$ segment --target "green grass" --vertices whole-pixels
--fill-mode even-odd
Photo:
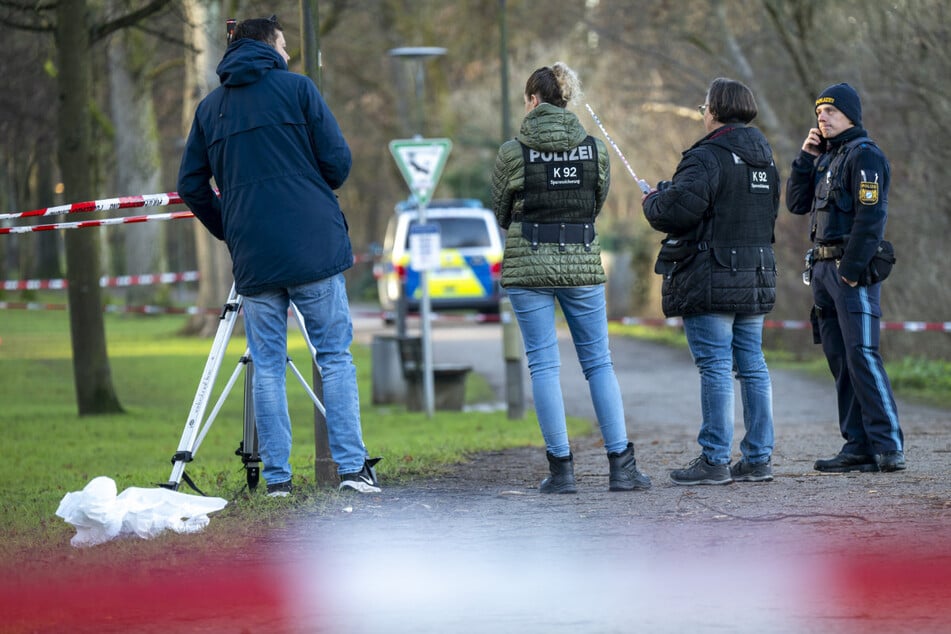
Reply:
[[[182,316],[105,315],[111,371],[124,414],[80,417],[76,414],[68,320],[65,311],[0,311],[0,375],[4,384],[0,423],[8,441],[6,463],[0,473],[0,508],[3,514],[5,539],[0,540],[0,562],[21,559],[24,553],[66,545],[75,530],[53,514],[65,493],[81,490],[93,477],[104,475],[115,479],[119,492],[129,487],[150,487],[170,480],[172,456],[178,445],[212,341],[179,336]],[[522,446],[544,446],[532,413],[520,420],[509,420],[504,412],[436,412],[432,418],[399,405],[371,406],[371,371],[368,347],[353,346],[360,387],[364,438],[371,455],[385,457],[377,468],[383,483],[431,477],[476,452]],[[245,472],[235,452],[242,435],[243,383],[242,375],[186,471],[206,494],[223,497],[232,503],[212,518],[210,544],[239,532],[256,533],[297,509],[322,505],[337,495],[332,489],[314,486],[314,442],[313,405],[295,377],[288,373],[288,399],[295,433],[291,461],[298,492],[291,502],[247,494]],[[228,347],[208,413],[244,351],[244,337],[235,335]],[[289,354],[306,377],[311,373],[306,345],[297,332],[289,333]],[[484,378],[471,374],[467,382],[467,402],[490,402],[496,400]],[[592,432],[592,426],[584,420],[569,420],[569,433],[578,436]],[[140,553],[128,545],[116,547]]]
[[[640,339],[675,346],[686,347],[686,339],[681,328],[648,326],[644,325],[620,324],[616,322],[609,322],[609,333],[613,335],[618,335]]]

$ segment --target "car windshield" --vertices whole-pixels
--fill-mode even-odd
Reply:
[[[439,227],[441,248],[448,249],[491,247],[491,242],[486,220],[476,217],[439,217],[427,219],[427,224],[434,224]],[[407,232],[407,238],[406,247],[409,248],[409,238],[410,232]],[[413,219],[411,226],[417,225],[418,221]]]

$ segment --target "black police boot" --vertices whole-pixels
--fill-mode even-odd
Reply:
[[[817,460],[814,465],[814,469],[821,472],[842,473],[855,471],[864,472],[875,472],[879,471],[879,466],[874,456],[868,455],[861,455],[841,452],[831,459]]]
[[[900,450],[894,451],[885,452],[877,456],[877,463],[881,472],[892,472],[906,469],[906,463],[903,451]]]
[[[540,493],[553,493],[572,494],[577,493],[576,483],[573,470],[573,457],[571,453],[566,457],[556,457],[546,451],[546,456],[549,462],[550,476],[542,481],[540,488]]]
[[[651,482],[648,476],[637,469],[636,462],[634,455],[633,443],[628,443],[627,447],[621,452],[608,453],[609,469],[609,491],[618,491],[645,490],[651,488]]]

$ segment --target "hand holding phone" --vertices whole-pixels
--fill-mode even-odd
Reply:
[[[818,156],[825,152],[827,147],[827,140],[822,135],[818,128],[811,128],[802,146],[802,150],[815,156]]]

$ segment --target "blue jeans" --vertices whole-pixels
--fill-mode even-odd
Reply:
[[[291,425],[286,397],[287,325],[289,302],[294,302],[303,317],[307,334],[317,352],[317,359],[322,381],[330,450],[340,474],[359,472],[367,456],[362,437],[356,371],[350,351],[353,332],[344,278],[339,274],[316,282],[285,288],[271,290],[252,296],[245,296],[243,306],[246,332],[253,368],[254,410],[265,479],[270,485],[290,480]]]
[[[701,375],[701,397],[702,421],[698,441],[708,462],[718,465],[730,463],[734,424],[734,401],[733,370],[740,383],[745,431],[740,447],[744,461],[753,464],[766,463],[771,457],[774,441],[771,381],[762,350],[762,334],[764,315],[747,315],[717,313],[690,316],[682,318],[689,347]]]
[[[604,286],[553,288],[506,288],[522,334],[532,382],[533,397],[538,420],[548,453],[558,457],[567,456],[570,452],[560,380],[560,359],[555,322],[555,303],[557,299],[567,323],[585,377],[588,382],[593,404],[606,449],[609,453],[624,451],[628,443],[622,400],[609,349]]]

